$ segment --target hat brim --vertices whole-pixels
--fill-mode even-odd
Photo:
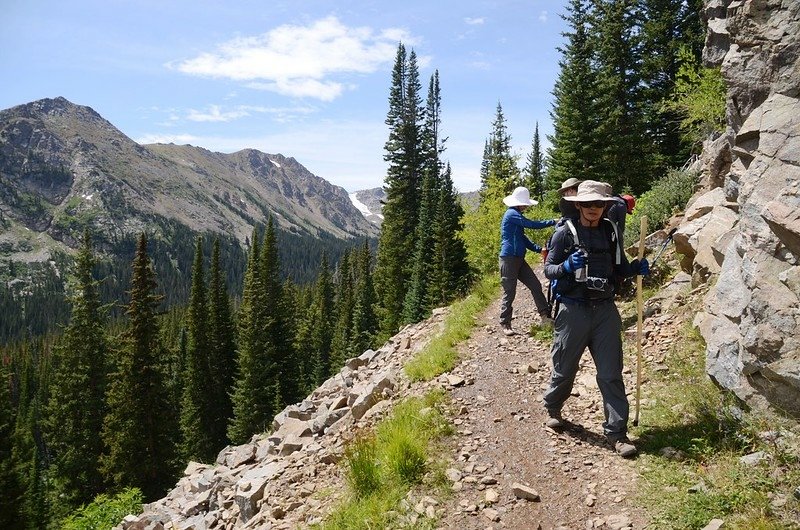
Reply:
[[[580,203],[583,202],[591,202],[601,200],[599,201],[611,202],[616,200],[612,197],[605,196],[599,193],[592,192],[590,193],[585,193],[579,196],[571,196],[563,197],[563,200]]]
[[[503,199],[503,203],[509,207],[524,206],[533,206],[539,203],[534,200],[529,200],[529,202],[523,202],[511,196],[508,196]]]
[[[579,185],[579,184],[583,182],[582,180],[577,180],[576,178],[576,180],[568,185],[560,187],[557,191],[560,195],[561,194],[565,191],[571,189],[576,189]]]

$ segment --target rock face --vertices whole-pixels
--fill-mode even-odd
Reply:
[[[695,320],[707,343],[707,371],[714,381],[753,406],[772,405],[800,419],[800,277],[800,118],[800,2],[793,0],[713,0],[707,3],[709,33],[703,58],[710,64],[720,64],[727,84],[727,132],[706,145],[699,164],[703,177],[703,190],[693,198],[675,241],[684,257],[683,265],[696,284],[717,280],[706,296],[706,310]]]
[[[372,427],[387,411],[392,401],[408,397],[412,385],[401,368],[441,329],[447,309],[435,310],[431,318],[403,329],[377,351],[368,350],[358,357],[349,360],[340,372],[326,381],[302,402],[287,407],[274,418],[271,433],[254,436],[248,444],[223,448],[213,464],[189,463],[175,488],[165,497],[145,506],[142,514],[125,518],[114,530],[195,530],[248,528],[271,529],[295,529],[319,523],[346,489],[337,464],[342,457],[346,443],[361,429]]]

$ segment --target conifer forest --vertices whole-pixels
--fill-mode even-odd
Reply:
[[[698,72],[705,32],[699,0],[568,0],[563,13],[569,27],[561,47],[560,73],[552,93],[553,134],[545,153],[537,124],[531,124],[531,151],[523,161],[513,151],[500,101],[486,140],[481,173],[480,203],[476,208],[462,205],[447,158],[447,139],[441,134],[442,108],[447,102],[437,71],[421,80],[415,51],[399,44],[389,83],[383,183],[386,194],[380,240],[300,240],[271,221],[254,229],[244,248],[223,234],[197,234],[184,227],[172,227],[173,240],[168,244],[143,234],[100,252],[89,230],[75,255],[56,259],[57,274],[42,270],[39,281],[21,296],[0,283],[0,523],[2,529],[58,529],[63,519],[99,495],[138,487],[147,502],[161,497],[171,488],[188,461],[213,463],[220,450],[269,430],[274,416],[286,406],[299,401],[341,368],[345,361],[381,344],[406,324],[418,322],[467,293],[475,278],[496,272],[496,242],[502,197],[521,184],[545,205],[556,206],[555,191],[568,176],[608,181],[616,191],[642,195],[671,168],[680,167],[698,147],[695,140],[708,124],[688,121],[675,87],[692,72]],[[188,266],[183,272],[170,265],[166,247]]]

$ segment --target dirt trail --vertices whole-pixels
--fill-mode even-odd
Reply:
[[[645,515],[631,503],[637,480],[633,462],[617,456],[606,442],[602,432],[602,402],[595,380],[594,366],[588,352],[584,353],[572,397],[566,403],[563,412],[572,425],[561,433],[544,427],[546,416],[540,399],[549,382],[550,342],[536,340],[527,333],[538,318],[529,292],[520,286],[515,304],[513,326],[519,335],[507,337],[498,329],[499,298],[477,319],[474,335],[459,346],[463,361],[450,375],[464,378],[465,384],[452,389],[453,402],[460,411],[455,420],[458,433],[453,439],[452,468],[448,472],[456,493],[444,506],[440,528],[478,529],[499,528],[528,529],[591,529],[595,528],[640,529],[646,526]],[[625,372],[626,387],[631,403],[631,422],[634,415],[635,359],[626,345]],[[530,487],[540,495],[538,502],[517,498],[512,489],[515,482]]]

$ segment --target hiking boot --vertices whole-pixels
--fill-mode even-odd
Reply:
[[[503,333],[507,336],[511,336],[516,335],[516,333],[511,327],[510,323],[502,323],[501,325],[501,329]]]
[[[550,317],[548,313],[546,312],[541,312],[539,314],[541,322],[541,326],[544,327],[553,327],[554,325],[554,319]]]
[[[561,411],[552,410],[548,410],[548,418],[546,421],[545,425],[552,429],[559,429],[564,427],[565,423],[561,415]]]
[[[612,446],[617,454],[625,458],[629,458],[635,456],[637,453],[637,449],[626,436],[614,438],[609,437],[608,440]]]

